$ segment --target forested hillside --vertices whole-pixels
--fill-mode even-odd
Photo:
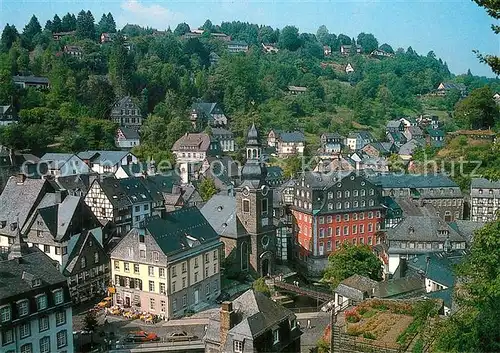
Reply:
[[[330,34],[324,25],[319,28],[317,34],[301,33],[293,25],[280,29],[239,22],[223,23],[217,27],[207,20],[203,26],[204,32],[199,38],[183,39],[182,35],[190,31],[188,24],[179,24],[174,30],[160,31],[128,24],[118,32],[112,14],[103,15],[97,22],[89,11],[81,11],[78,15],[68,14],[61,19],[57,15],[42,28],[35,15],[21,31],[7,24],[1,37],[0,72],[0,104],[13,104],[19,112],[20,124],[0,129],[0,144],[19,149],[30,149],[35,153],[41,153],[49,148],[62,151],[76,151],[88,148],[113,148],[115,127],[108,119],[111,106],[120,96],[131,95],[139,103],[144,116],[148,116],[142,130],[142,144],[136,151],[140,156],[160,158],[169,155],[171,146],[177,138],[190,129],[188,120],[190,103],[198,99],[220,103],[229,119],[231,128],[238,138],[253,120],[263,128],[300,129],[312,134],[328,131],[346,132],[360,124],[377,131],[389,118],[425,113],[428,108],[450,112],[460,97],[451,95],[446,98],[423,98],[445,80],[467,84],[469,91],[488,84],[494,92],[500,89],[498,80],[475,77],[471,74],[453,76],[446,65],[433,51],[423,55],[416,53],[411,47],[394,49],[388,44],[379,43],[372,34],[360,33],[355,39],[343,34]],[[16,88],[10,78],[14,75],[32,75],[49,77],[51,88],[46,91]],[[225,44],[210,33],[224,33],[236,40],[245,40],[250,46],[248,53],[228,54]],[[360,45],[363,53],[344,56],[339,54],[340,45]],[[80,58],[63,53],[64,45],[78,45],[84,53]],[[291,95],[286,92],[289,85],[308,87],[305,94]],[[367,54],[378,48],[395,55],[391,57],[375,58]],[[276,53],[264,53],[262,43],[272,43],[280,50]],[[112,42],[101,44],[99,40],[102,33],[116,33]],[[76,31],[58,40],[53,39],[53,33]],[[216,53],[220,58],[217,64],[211,64],[210,53]],[[324,57],[323,45],[331,46],[332,55]],[[355,71],[347,74],[344,69],[348,62]]]

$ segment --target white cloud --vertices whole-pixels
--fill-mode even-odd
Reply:
[[[126,0],[120,5],[123,12],[117,19],[118,24],[120,27],[128,23],[152,27],[161,30],[165,29],[169,26],[171,26],[173,30],[178,23],[185,21],[185,17],[183,14],[172,11],[158,4],[144,4],[137,0]]]

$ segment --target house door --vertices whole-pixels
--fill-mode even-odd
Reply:
[[[194,303],[195,305],[199,303],[199,290],[197,290],[199,289],[195,290],[194,295]]]
[[[269,274],[269,260],[267,258],[262,261],[262,276],[265,277]]]
[[[131,305],[131,301],[130,297],[126,296],[128,297],[125,297],[125,307],[130,307]]]

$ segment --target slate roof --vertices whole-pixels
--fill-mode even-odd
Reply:
[[[237,218],[236,207],[236,198],[229,195],[216,194],[209,200],[205,204],[201,209],[201,212],[205,218],[216,232],[223,237],[236,238],[243,233],[243,228]]]
[[[192,109],[197,110],[207,115],[207,117],[209,117],[215,108],[217,104],[218,103],[202,102],[196,102],[192,104]]]
[[[13,81],[16,82],[26,83],[45,84],[49,84],[49,82],[48,78],[44,77],[30,76],[13,76]]]
[[[174,144],[172,148],[173,151],[200,152],[205,152],[209,149],[210,145],[210,137],[205,133],[187,133],[179,138]]]
[[[30,248],[30,253],[23,255],[21,260],[16,259],[3,261],[0,261],[0,299],[5,299],[25,293],[33,289],[30,281],[23,279],[23,273],[25,278],[28,276],[34,279],[40,279],[42,288],[48,286],[59,284],[64,285],[67,280],[55,266],[56,262],[40,250],[34,248]]]
[[[119,179],[118,181],[122,189],[133,204],[137,203],[146,202],[152,202],[152,197],[148,190],[145,186],[141,178],[125,178],[123,179]]]
[[[243,41],[233,40],[228,42],[228,45],[239,46],[248,46],[247,42]]]
[[[39,201],[42,195],[48,186],[47,181],[43,179],[32,179],[26,178],[22,184],[19,184],[17,178],[13,176],[9,178],[9,179],[0,197],[0,221],[6,221],[6,228],[0,229],[0,233],[10,236],[14,236],[16,231],[10,231],[10,224],[18,222],[21,229],[35,209],[37,200]]]
[[[40,157],[41,161],[47,162],[51,170],[57,167],[60,169],[63,167],[64,163],[61,163],[67,161],[74,156],[74,154],[68,153],[47,153]],[[56,162],[57,160],[58,164],[54,162]]]
[[[54,179],[54,183],[57,189],[62,190],[66,190],[75,192],[76,191],[81,191],[85,195],[89,189],[89,187],[93,178],[97,177],[97,174],[76,174],[78,175],[59,176]]]
[[[295,313],[275,302],[263,294],[259,292],[249,289],[233,301],[233,308],[241,319],[239,323],[229,330],[229,334],[237,334],[252,338],[256,338],[282,321],[295,318]]]
[[[223,128],[217,127],[213,127],[212,129],[212,133],[214,137],[220,136],[231,137],[233,136],[233,134],[230,130]]]
[[[356,274],[352,276],[347,278],[340,282],[334,291],[339,294],[352,300],[361,301],[365,298],[364,293],[367,293],[369,297],[372,293],[372,289],[377,286],[377,282],[367,277]]]
[[[166,255],[173,253],[192,247],[193,245],[188,237],[194,238],[200,243],[204,243],[207,241],[217,239],[219,236],[202,214],[196,207],[188,207],[167,213],[164,219],[157,217],[150,218],[146,223],[145,227],[150,235],[154,238],[158,245]]]
[[[85,244],[88,244],[89,238],[92,238],[93,246],[100,247],[101,249],[99,256],[100,263],[101,262],[107,261],[101,257],[103,257],[104,250],[101,245],[95,237],[92,232],[88,231],[81,234],[78,238],[69,256],[65,267],[63,271],[67,276],[71,276],[73,272],[74,268],[78,261],[85,247]],[[92,264],[95,266],[99,265],[94,263],[94,259],[92,259]]]
[[[427,130],[427,134],[428,133],[430,137],[445,137],[445,132],[439,129],[433,129],[429,127]]]
[[[375,288],[373,295],[379,298],[402,298],[414,295],[417,293],[425,293],[425,286],[424,279],[419,276],[409,276],[401,278],[386,281],[378,282]]]
[[[332,173],[324,173],[309,171],[307,171],[302,174],[306,185],[308,185],[313,189],[325,189],[330,187],[347,176],[351,175],[353,173],[350,171],[340,171]],[[300,177],[299,180],[303,180]]]
[[[455,283],[455,277],[454,270],[455,266],[463,262],[464,256],[460,253],[453,252],[448,254],[443,252],[439,253],[434,253],[420,254],[407,261],[407,267],[422,274],[433,281],[448,287],[453,287]]]
[[[485,178],[472,178],[471,183],[471,189],[477,188],[478,189],[500,189],[500,181],[491,181]]]
[[[280,132],[279,135],[279,139],[283,142],[293,142],[295,143],[300,142],[304,142],[305,138],[304,134],[300,131],[294,131],[290,132]]]
[[[102,178],[104,179],[94,181],[99,183],[102,191],[108,198],[110,202],[114,208],[125,208],[131,205],[133,203],[129,199],[127,194],[121,186],[118,179],[112,178]]]
[[[391,120],[387,122],[386,127],[389,128],[399,128],[401,126],[402,122],[398,120]]]
[[[445,241],[448,237],[450,241],[465,241],[465,238],[452,228],[445,221],[438,217],[422,216],[406,216],[396,227],[387,229],[387,237],[389,241],[399,240],[404,241]],[[438,231],[448,231],[448,234],[438,234]]]
[[[466,90],[466,86],[462,83],[444,82],[443,81],[444,89],[447,90],[456,89],[461,91],[465,91]]]
[[[139,131],[136,129],[124,127],[119,127],[118,130],[120,130],[122,132],[126,139],[140,139]]]
[[[323,134],[326,139],[342,139],[343,137],[339,134],[335,132],[333,133],[325,133]]]
[[[91,163],[96,164],[103,165],[106,163],[113,165],[117,164],[131,152],[125,151],[117,151],[95,150],[89,150],[87,151],[78,153],[77,156],[83,160],[90,160]]]
[[[37,210],[57,242],[61,241],[66,234],[71,222],[77,211],[79,205],[82,201],[80,197],[74,196],[66,196],[60,204],[55,204],[44,208],[40,208]],[[53,195],[49,194],[43,198],[53,198]]]
[[[270,180],[281,179],[283,178],[283,173],[284,173],[282,168],[278,166],[270,166],[268,167],[267,168],[267,173],[266,180]]]
[[[404,175],[389,173],[384,173],[371,176],[368,178],[371,182],[384,188],[425,188],[452,187],[458,188],[458,185],[447,176],[443,174],[423,175],[425,174],[404,174]]]
[[[145,186],[152,198],[157,202],[163,199],[163,193],[172,193],[174,185],[178,185],[180,182],[180,177],[174,173],[166,174],[149,175],[140,179]]]
[[[443,300],[444,304],[446,307],[451,309],[453,304],[453,288],[447,288],[442,290],[426,293],[425,296],[426,297],[434,299],[439,299]]]
[[[411,140],[401,146],[399,150],[399,155],[412,155],[416,150],[424,145],[425,144],[415,139],[411,139]]]
[[[456,220],[453,222],[449,223],[449,225],[467,240],[468,244],[471,244],[474,236],[474,233],[478,230],[484,227],[487,224],[484,222],[475,222],[467,220]]]

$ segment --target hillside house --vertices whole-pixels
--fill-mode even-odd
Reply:
[[[370,56],[375,57],[393,57],[394,55],[395,54],[384,51],[380,49],[374,49],[370,54]]]
[[[482,178],[473,178],[471,181],[470,191],[471,201],[471,220],[475,222],[489,222],[498,219],[498,212],[500,209],[500,182],[496,181],[492,181]]]
[[[12,105],[0,105],[0,126],[4,126],[9,125],[18,121],[17,114]]]
[[[112,174],[116,173],[120,166],[125,166],[135,164],[138,162],[137,157],[130,152],[126,151],[116,151],[91,150],[78,153],[78,157],[82,160],[95,172],[99,174],[103,174],[107,173]]]
[[[125,96],[119,100],[113,105],[110,116],[112,121],[122,127],[136,128],[137,130],[142,124],[142,117],[140,109],[137,104],[135,104],[130,96]]]
[[[218,141],[220,142],[221,148],[223,152],[234,152],[235,150],[235,143],[233,134],[230,130],[223,128],[219,127],[216,127],[212,128],[212,137]]]
[[[52,36],[55,41],[59,41],[60,39],[65,37],[67,36],[71,36],[76,34],[76,31],[69,31],[65,32],[56,32],[52,33]]]
[[[427,128],[427,143],[431,145],[433,147],[437,147],[439,148],[444,146],[444,144],[445,134],[443,130],[439,129]]]
[[[297,131],[287,132],[279,130],[271,130],[268,135],[268,145],[276,148],[277,155],[280,157],[285,157],[290,155],[303,154],[305,146],[305,136],[301,131]]]
[[[65,45],[63,49],[63,52],[67,55],[78,58],[81,58],[83,55],[83,49],[79,46],[69,45]]]
[[[201,102],[197,102],[192,104],[191,108],[191,112],[190,119],[194,129],[198,131],[202,131],[206,126],[217,127],[222,127],[228,125],[228,120],[222,109],[218,103]]]
[[[346,55],[356,54],[354,53],[360,54],[362,50],[361,46],[357,45],[354,47],[351,45],[341,45],[340,48],[340,54],[348,56]]]
[[[424,147],[425,143],[423,140],[419,139],[410,139],[409,141],[405,143],[399,148],[399,152],[398,153],[400,157],[403,161],[408,161],[413,159],[413,154],[419,149],[423,147]]]
[[[13,76],[13,80],[14,84],[22,88],[31,88],[38,89],[42,90],[47,89],[50,87],[49,79],[45,77],[27,76]]]
[[[371,142],[363,147],[361,150],[365,154],[370,157],[381,157],[388,156],[393,153],[397,153],[397,148],[393,143],[389,142]]]
[[[249,44],[244,41],[231,41],[227,42],[227,51],[230,53],[239,53],[243,52],[244,53],[248,52],[249,46],[247,45]]]
[[[462,97],[468,96],[467,95],[467,90],[466,86],[462,83],[445,82],[441,82],[438,86],[436,91],[437,95],[443,96],[447,95],[450,91],[455,90],[459,91]]]
[[[115,146],[121,149],[131,149],[136,146],[140,145],[140,138],[139,131],[136,129],[124,127],[119,127],[117,130],[115,140]]]
[[[220,56],[216,53],[214,52],[210,52],[209,57],[210,65],[212,66],[216,66],[220,60]]]
[[[307,87],[297,86],[288,86],[287,88],[289,93],[293,95],[302,94],[306,92],[307,92]]]
[[[350,150],[355,151],[362,149],[365,145],[374,141],[373,136],[367,131],[357,131],[349,134],[346,139],[346,145],[348,146]]]
[[[323,50],[324,56],[330,56],[332,54],[332,50],[330,46],[326,45],[324,47],[323,45]]]
[[[405,126],[405,128],[407,128],[411,126],[418,126],[418,123],[416,118],[412,117],[404,117],[399,119]]]
[[[423,131],[417,126],[408,126],[410,127],[405,127],[405,131],[403,133],[409,142],[411,139],[422,140],[425,138]]]
[[[271,44],[267,44],[261,43],[263,50],[266,53],[275,53],[279,52],[279,50],[275,45]]]
[[[354,70],[353,66],[349,63],[348,63],[345,68],[346,75],[347,74],[352,73],[356,71]]]
[[[405,130],[405,126],[403,122],[399,120],[391,120],[387,122],[386,127],[386,132],[388,133],[395,132],[399,132],[403,133]]]
[[[59,153],[45,153],[40,159],[43,163],[47,165],[47,173],[56,177],[81,174],[86,174],[90,172],[90,169],[88,165],[84,163],[84,161],[75,154]]]
[[[320,136],[322,152],[325,154],[331,154],[340,153],[343,146],[344,138],[340,135],[337,133],[324,133]]]

